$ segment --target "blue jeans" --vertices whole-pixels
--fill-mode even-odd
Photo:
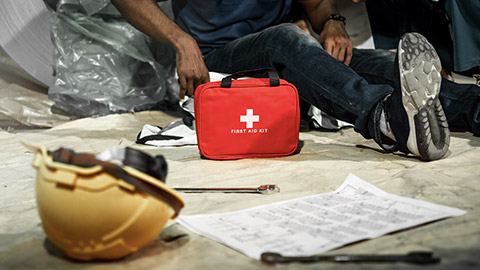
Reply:
[[[480,87],[472,84],[458,84],[443,78],[442,79],[439,98],[447,118],[450,129],[456,131],[468,131],[480,137]],[[369,84],[385,84],[394,87],[394,80],[393,67],[395,59],[395,53],[385,50],[357,50],[355,48],[350,66],[356,73],[364,78]]]
[[[333,117],[353,124],[356,131],[369,140],[379,133],[379,121],[381,108],[386,97],[393,92],[393,64],[395,55],[387,51],[375,50],[355,50],[349,67],[330,56],[314,38],[292,24],[281,24],[230,42],[223,47],[204,55],[205,63],[210,71],[233,73],[238,71],[268,67],[274,68],[279,73],[280,77],[290,82],[296,86],[300,97]],[[445,109],[447,116],[456,120],[462,119],[456,127],[471,131],[476,130],[476,134],[480,134],[480,88],[476,87],[470,91],[465,87],[457,91],[457,85],[444,83],[441,92],[443,97],[444,106],[452,106],[451,110]],[[468,96],[474,97],[472,101],[468,101]]]

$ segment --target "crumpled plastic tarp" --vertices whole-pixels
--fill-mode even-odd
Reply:
[[[108,0],[67,0],[51,1],[45,0],[46,5],[52,9],[52,21],[51,34],[54,47],[53,67],[54,71],[54,80],[48,91],[49,98],[54,101],[56,106],[63,108],[78,116],[96,116],[114,113],[131,112],[152,109],[159,109],[178,102],[178,82],[175,76],[175,54],[173,49],[147,36],[131,26]],[[170,3],[159,3],[161,9],[169,8]],[[166,10],[167,15],[172,11]]]
[[[47,99],[45,94],[30,90],[16,84],[11,84],[4,87],[0,87],[0,130],[4,128],[8,131],[15,129],[36,128],[49,128],[62,123],[72,120],[70,116],[61,114],[66,112],[52,111],[53,102]],[[1,119],[5,118],[5,116],[13,120],[2,123]]]
[[[11,58],[7,54],[0,46],[0,130],[5,130],[10,131],[34,128],[49,128],[62,123],[72,120],[71,117],[58,110],[52,109],[53,102],[46,97],[47,89],[43,85],[24,70]]]

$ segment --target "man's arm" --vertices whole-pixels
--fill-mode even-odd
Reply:
[[[335,0],[298,0],[306,14],[312,26],[313,30],[319,34],[319,38],[318,39],[328,53],[338,60],[343,62],[349,66],[352,54],[353,43],[346,31],[344,23],[342,21],[334,20],[326,20],[332,14],[339,14],[335,6]]]
[[[180,83],[180,100],[183,100],[185,95],[192,95],[196,87],[201,84],[209,81],[209,76],[208,71],[202,57],[202,54],[195,40],[189,35],[180,29],[173,21],[168,18],[158,6],[154,0],[113,0],[111,1],[122,14],[127,21],[140,31],[161,42],[168,44],[174,48],[176,52],[176,63],[177,71]]]

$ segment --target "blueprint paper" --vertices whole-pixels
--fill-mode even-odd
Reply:
[[[447,217],[463,215],[466,211],[459,209],[440,205],[390,194],[379,189],[352,174],[350,174],[342,185],[335,191],[266,205],[228,213],[201,215],[185,215],[178,218],[177,222],[194,232],[222,243],[243,253],[252,258],[259,260],[262,252],[275,252],[287,256],[310,256],[361,240],[374,238],[385,234]]]

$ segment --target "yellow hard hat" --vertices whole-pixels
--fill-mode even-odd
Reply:
[[[50,241],[59,247],[70,257],[78,260],[115,259],[123,257],[136,251],[150,242],[161,232],[169,219],[177,216],[184,203],[174,190],[166,186],[164,182],[167,170],[166,163],[162,156],[153,157],[132,148],[112,148],[96,156],[89,154],[78,154],[68,149],[61,148],[53,152],[48,152],[46,148],[23,143],[36,152],[33,165],[37,169],[36,186],[36,194],[38,209],[43,225],[44,230]]]

